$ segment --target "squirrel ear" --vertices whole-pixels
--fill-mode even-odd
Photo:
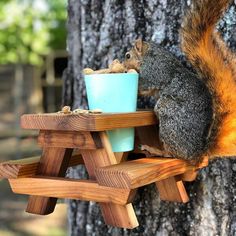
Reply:
[[[135,50],[139,53],[142,54],[143,48],[143,43],[142,39],[137,39],[135,42],[134,46]]]

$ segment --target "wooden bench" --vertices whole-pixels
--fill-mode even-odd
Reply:
[[[152,157],[144,157],[133,160],[124,160],[128,153],[114,153],[107,136],[106,130],[121,128],[136,127],[136,143],[134,153],[143,153],[136,147],[140,144],[161,148],[158,136],[158,123],[153,112],[149,111],[140,111],[132,113],[74,114],[43,114],[23,115],[21,119],[21,126],[25,129],[39,129],[38,143],[42,148],[42,156],[0,163],[0,177],[8,179],[13,192],[30,195],[26,211],[30,213],[45,215],[53,212],[58,198],[79,199],[89,201],[95,201],[99,203],[106,223],[113,226],[131,229],[138,226],[138,222],[132,204],[137,188],[152,183],[156,184],[162,200],[173,201],[185,203],[189,200],[183,181],[193,181],[196,177],[198,169],[207,166],[209,160],[204,160],[198,166],[194,166],[182,160],[170,158]],[[79,180],[64,178],[67,168],[76,165],[84,165],[89,174],[89,180]],[[75,154],[72,150],[79,150]]]
[[[37,170],[39,166],[40,159],[40,155],[36,157],[26,158],[18,160],[13,160],[0,163],[0,178],[14,179],[19,178],[27,177],[31,177],[35,175]],[[71,156],[70,163],[69,161],[68,167],[76,166],[77,165],[84,164],[82,157],[80,154],[76,154]]]

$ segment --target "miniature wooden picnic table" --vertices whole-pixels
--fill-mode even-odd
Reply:
[[[42,149],[42,153],[41,157],[31,158],[5,162],[0,164],[0,176],[8,179],[12,189],[16,193],[30,195],[26,211],[30,213],[45,215],[53,212],[58,198],[65,198],[99,202],[105,222],[105,223],[113,226],[125,228],[133,228],[138,226],[138,222],[132,204],[137,188],[155,182],[162,200],[181,202],[186,203],[189,199],[184,186],[183,181],[193,181],[196,177],[197,171],[208,164],[207,159],[198,165],[194,166],[185,161],[172,158],[152,157],[145,157],[128,161],[124,158],[124,153],[114,153],[106,133],[107,130],[132,127],[136,127],[136,145],[143,144],[155,147],[160,147],[160,143],[158,137],[158,122],[155,115],[152,111],[138,111],[131,113],[74,114],[62,114],[58,113],[40,114],[29,114],[21,116],[21,127],[24,129],[34,129],[39,130],[38,142]],[[67,168],[80,164],[84,164],[89,174],[89,180],[78,180],[65,178]],[[72,153],[74,149],[79,151],[79,153]]]

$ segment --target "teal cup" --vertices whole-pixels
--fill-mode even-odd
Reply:
[[[122,113],[123,112],[135,112],[137,105],[138,83],[138,73],[115,73],[113,74],[98,74],[84,75],[87,94],[89,109],[100,109],[104,112]],[[134,146],[134,128],[123,128],[121,129],[116,129],[108,131],[107,132],[112,148],[113,152],[122,152],[129,151],[133,150]]]

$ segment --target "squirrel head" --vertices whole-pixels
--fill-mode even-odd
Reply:
[[[131,50],[126,53],[125,56],[124,65],[127,69],[134,69],[139,72],[140,70],[141,63],[144,56],[148,50],[149,48],[149,43],[146,42],[141,40],[142,39],[139,39],[135,41],[134,45]]]

